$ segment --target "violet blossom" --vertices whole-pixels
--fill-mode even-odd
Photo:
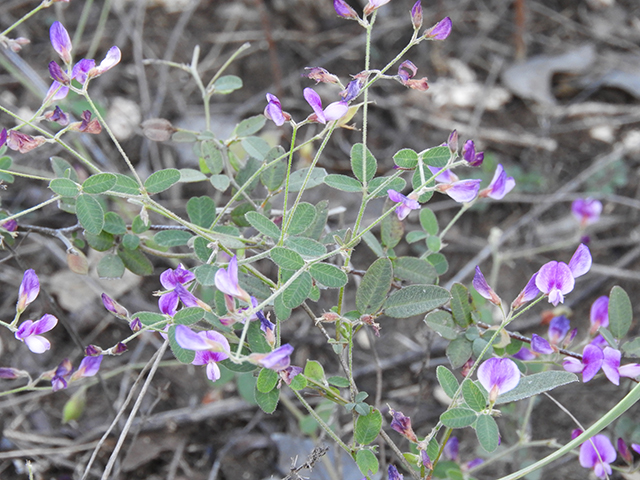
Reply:
[[[559,345],[565,338],[570,329],[570,320],[564,315],[554,317],[550,322],[548,332],[549,342],[553,345]]]
[[[590,309],[590,320],[591,326],[589,331],[590,335],[595,335],[600,327],[606,328],[609,324],[608,308],[609,302],[609,296],[602,296],[595,300]]]
[[[414,30],[419,30],[423,23],[423,11],[421,3],[421,0],[418,0],[414,5],[411,10],[411,18]]]
[[[24,342],[33,353],[41,354],[50,349],[51,345],[48,339],[40,335],[51,330],[56,326],[58,321],[56,317],[50,314],[45,314],[38,321],[27,320],[21,323],[14,335],[16,339]]]
[[[72,381],[88,377],[95,376],[99,370],[103,357],[104,356],[88,356],[83,358],[77,370],[71,375],[70,380]]]
[[[458,135],[457,130],[453,130],[450,134],[446,145],[448,146],[451,153],[453,154],[457,152],[458,148],[458,142],[459,138]]]
[[[572,357],[566,357],[563,361],[563,368],[567,371],[578,374],[578,373],[582,373],[582,378],[585,383],[591,380],[598,372],[602,366],[604,358],[603,350],[596,346],[588,344],[584,347],[581,361]]]
[[[46,143],[46,138],[40,135],[34,137],[15,130],[10,130],[7,135],[6,144],[10,149],[22,153],[26,153]]]
[[[204,331],[196,333],[184,325],[177,325],[175,328],[175,340],[182,348],[195,351],[195,357],[192,363],[194,365],[206,365],[206,375],[211,381],[215,381],[219,379],[221,375],[217,362],[227,359],[230,354],[230,346],[226,338],[220,333],[213,331]]]
[[[398,70],[398,74],[396,78],[404,85],[410,88],[415,89],[421,91],[425,91],[429,88],[427,76],[420,79],[412,79],[417,73],[417,68],[411,61],[407,60],[400,64]]]
[[[452,28],[452,20],[448,17],[446,17],[440,21],[429,29],[425,30],[424,36],[426,39],[433,40],[444,40],[450,35]]]
[[[43,116],[46,120],[57,123],[61,126],[65,126],[69,125],[69,116],[57,105],[53,111],[45,112]]]
[[[520,372],[515,362],[507,358],[492,357],[481,364],[477,371],[478,379],[482,385],[489,393],[489,399],[491,403],[495,402],[499,395],[514,389],[518,384],[520,380]]]
[[[282,110],[281,104],[278,98],[274,95],[267,93],[266,96],[268,103],[264,110],[264,114],[266,118],[273,121],[277,126],[281,126],[287,121],[291,119],[290,115]]]
[[[574,217],[580,222],[580,226],[583,228],[598,221],[603,208],[602,203],[598,200],[589,197],[585,199],[579,198],[573,201],[571,207],[571,211]]]
[[[484,152],[476,152],[475,145],[473,140],[467,140],[463,146],[462,155],[465,161],[467,161],[470,166],[474,167],[478,167],[482,165],[484,158]]]
[[[315,112],[309,118],[310,121],[317,121],[320,123],[325,124],[329,121],[337,120],[343,117],[347,112],[349,108],[347,102],[343,100],[331,103],[323,110],[320,96],[311,88],[305,88],[303,92],[303,96]]]
[[[368,4],[365,7],[363,11],[365,15],[369,15],[382,6],[388,3],[389,3],[390,0],[369,0]]]
[[[600,478],[605,478],[613,473],[610,464],[616,460],[617,454],[610,440],[605,435],[599,434],[584,442],[580,447],[579,459],[581,467],[593,469],[595,475]]]
[[[16,305],[16,310],[19,315],[26,309],[26,307],[30,304],[37,298],[40,290],[40,284],[37,275],[33,269],[27,269],[24,273],[19,289],[18,301]]]
[[[334,0],[334,8],[336,13],[340,16],[347,19],[357,19],[358,16],[354,9],[350,6],[343,0]]]
[[[239,286],[238,275],[238,265],[237,257],[234,255],[229,261],[227,269],[221,268],[216,272],[214,280],[216,288],[224,294],[227,302],[227,308],[232,311],[235,309],[232,298],[238,298],[250,304],[251,302],[251,296],[243,289]]]
[[[60,22],[55,21],[50,28],[50,40],[53,47],[65,64],[71,64],[71,55],[72,45],[70,37],[66,29]]]
[[[571,259],[568,265],[563,262],[551,261],[541,267],[536,277],[535,284],[540,291],[548,296],[549,302],[556,306],[560,303],[564,303],[564,296],[573,290],[576,278],[585,274],[589,271],[592,263],[592,258],[588,248],[585,244],[580,244]]]
[[[409,214],[411,210],[415,210],[420,209],[420,204],[416,199],[410,198],[392,189],[388,189],[387,191],[389,198],[392,202],[401,203],[395,209],[397,217],[401,221],[405,219]]]
[[[633,457],[626,443],[622,438],[618,438],[617,443],[617,449],[623,459],[627,464],[631,465],[633,462]]]
[[[186,287],[195,280],[195,275],[180,264],[177,268],[165,270],[160,276],[160,281],[162,285],[167,291],[160,296],[158,303],[160,311],[166,315],[175,316],[179,302],[181,301],[185,307],[200,307],[205,308],[205,305],[194,296]]]
[[[389,411],[393,418],[390,425],[392,429],[399,433],[412,442],[417,443],[417,438],[415,433],[412,428],[410,418],[406,416],[401,412],[396,411],[390,408]]]
[[[513,302],[511,306],[512,309],[515,310],[537,297],[540,291],[536,285],[536,281],[538,273],[536,272],[530,279],[526,285]]]
[[[129,313],[126,308],[125,308],[106,294],[107,293],[102,293],[101,297],[103,305],[107,310],[115,315],[120,318],[128,319]]]
[[[479,198],[489,197],[496,200],[500,200],[515,187],[515,181],[513,177],[508,177],[502,165],[498,164],[493,178],[488,187],[482,190],[479,194]]]
[[[88,356],[83,358],[77,370],[74,373],[72,364],[69,359],[65,359],[60,363],[51,379],[52,387],[53,391],[56,391],[67,388],[69,382],[75,381],[84,378],[94,376],[98,373],[103,357],[101,356]]]
[[[452,461],[457,462],[459,453],[459,441],[457,437],[453,436],[448,439],[448,440],[444,447],[443,451],[444,457]]]
[[[618,350],[607,346],[604,348],[603,355],[604,356],[602,365],[602,369],[606,377],[615,385],[619,385],[620,377],[637,378],[640,374],[640,364],[635,363],[622,366],[620,366],[621,356],[621,352]]]
[[[453,173],[449,170],[442,169],[437,167],[428,166],[433,175],[438,175],[434,178],[438,184],[435,189],[442,193],[446,193],[455,201],[461,203],[466,203],[475,199],[478,193],[481,180],[477,179],[461,180]]]
[[[476,266],[474,278],[472,283],[477,292],[483,297],[487,299],[492,303],[496,305],[501,305],[501,299],[496,293],[488,284],[486,280],[479,267],[480,266]]]
[[[398,472],[397,468],[393,465],[389,465],[388,470],[388,480],[403,480],[403,475]]]
[[[286,369],[290,366],[290,357],[294,349],[290,344],[285,344],[266,354],[262,354],[254,353],[249,356],[249,360],[263,367],[279,372]]]

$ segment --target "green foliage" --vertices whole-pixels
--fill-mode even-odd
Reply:
[[[114,174],[108,173],[102,173],[93,175],[88,178],[83,182],[82,187],[83,192],[90,194],[100,194],[112,189],[116,184],[117,178]]]
[[[368,148],[366,150],[366,155],[362,143],[359,143],[353,145],[350,156],[351,160],[351,167],[354,174],[361,183],[365,184],[371,180],[375,176],[377,168],[377,161]]]
[[[371,265],[363,277],[361,282],[356,292],[356,307],[361,314],[372,314],[377,312],[381,308],[385,301],[393,279],[393,273],[391,261],[385,258],[380,258]]]
[[[451,152],[447,146],[439,146],[427,150],[420,155],[422,159],[425,164],[434,167],[441,168],[446,166],[449,161],[451,157]],[[430,176],[430,171],[427,170],[425,175]]]
[[[159,246],[168,248],[173,247],[187,245],[193,236],[190,232],[182,230],[163,230],[165,231],[160,231],[154,235],[154,240]]]
[[[186,307],[178,311],[174,316],[174,323],[184,325],[191,325],[196,323],[201,320],[204,316],[205,312],[203,308],[197,307]]]
[[[378,460],[376,456],[371,450],[366,449],[362,449],[357,451],[356,456],[356,462],[361,473],[366,476],[375,475],[378,473],[379,468],[379,464]]]
[[[430,285],[412,285],[403,288],[392,293],[387,300],[385,304],[385,315],[396,318],[407,318],[428,312],[443,305],[449,301],[451,296],[447,290],[441,287]]]
[[[75,182],[69,179],[65,178],[57,178],[52,180],[49,184],[49,188],[56,194],[65,197],[75,197],[79,194],[80,190],[79,185]]]
[[[308,203],[303,202],[298,204],[290,219],[287,230],[287,233],[291,235],[295,235],[303,233],[314,221],[316,216],[316,210],[314,206]]]
[[[346,192],[361,192],[363,187],[361,183],[357,180],[353,178],[344,175],[336,174],[329,174],[324,179],[324,183],[333,188]]]
[[[225,95],[230,93],[243,87],[243,82],[241,78],[234,75],[225,75],[220,77],[214,82],[212,91],[213,93]]]
[[[276,409],[279,401],[280,389],[273,389],[269,392],[265,393],[259,391],[256,385],[255,395],[255,399],[258,405],[265,413],[269,414],[273,413]]]
[[[456,326],[450,313],[442,310],[437,310],[429,313],[424,320],[427,325],[442,337],[448,340],[453,340],[457,338],[458,332]]]
[[[475,422],[478,416],[474,410],[463,407],[459,407],[455,408],[452,408],[443,413],[440,417],[442,424],[450,428],[462,428],[470,426]]]
[[[81,194],[76,198],[76,213],[79,222],[86,231],[91,234],[98,235],[102,231],[104,224],[104,211],[99,201],[89,195]]]
[[[459,384],[454,374],[447,368],[443,366],[438,366],[436,370],[436,375],[439,383],[442,388],[449,398],[453,398],[459,386]]]
[[[382,416],[379,410],[374,409],[367,415],[361,415],[357,418],[354,433],[354,440],[360,444],[366,445],[374,441],[377,437],[382,426]]]
[[[417,153],[413,150],[409,148],[406,148],[399,151],[394,155],[393,159],[395,163],[398,167],[408,169],[412,169],[417,167],[419,157]]]
[[[614,286],[611,291],[609,297],[608,313],[609,317],[609,329],[614,336],[618,339],[625,337],[631,325],[633,317],[633,311],[630,299],[626,292],[620,286]]]
[[[325,286],[331,288],[340,288],[347,284],[348,280],[347,274],[341,269],[333,265],[324,263],[320,263],[310,266],[309,272],[316,281]]]
[[[200,197],[191,197],[188,201],[186,207],[187,213],[191,222],[199,226],[207,229],[211,227],[216,217],[216,206],[214,201],[208,196],[202,196]]]
[[[470,379],[466,379],[462,385],[462,392],[464,399],[466,403],[469,407],[477,412],[483,411],[487,404],[487,399],[483,393],[477,385]]]
[[[245,214],[245,220],[252,226],[261,233],[275,240],[279,239],[281,234],[280,230],[273,221],[258,212],[250,211]]]
[[[137,249],[129,250],[131,249],[122,248],[118,250],[118,255],[123,262],[126,268],[136,275],[143,276],[151,275],[153,272],[153,265],[146,255]]]
[[[192,363],[195,358],[195,352],[192,350],[183,349],[177,342],[175,338],[175,326],[171,326],[168,331],[169,343],[172,352],[178,361],[182,363],[188,364]]]
[[[451,308],[454,320],[460,327],[465,328],[473,323],[473,319],[471,313],[475,309],[472,303],[472,299],[467,288],[459,283],[455,283],[451,289]]]
[[[305,263],[301,256],[294,251],[281,247],[274,247],[270,252],[271,259],[280,267],[287,270],[296,271],[304,267]]]
[[[435,284],[438,278],[435,268],[430,263],[423,259],[409,256],[404,257],[399,257],[393,260],[394,269],[393,267],[394,276],[398,279],[413,283],[422,284]]]
[[[172,168],[156,171],[148,177],[144,184],[146,191],[151,195],[159,193],[168,189],[172,186],[180,181],[181,176],[179,170]]]
[[[496,450],[500,441],[500,436],[497,424],[491,415],[483,414],[478,417],[475,428],[477,437],[480,444],[484,450],[490,453]]]
[[[271,392],[276,386],[278,382],[279,378],[278,373],[272,370],[264,368],[260,370],[257,381],[256,386],[257,391],[264,394]]]
[[[100,260],[97,267],[97,271],[99,278],[103,279],[115,279],[120,278],[124,275],[125,267],[123,260],[117,255],[113,254],[108,254],[103,257]]]
[[[578,377],[572,373],[564,371],[546,371],[526,376],[521,378],[518,386],[514,389],[499,396],[495,404],[502,404],[521,400],[553,389],[564,385],[578,381]]]

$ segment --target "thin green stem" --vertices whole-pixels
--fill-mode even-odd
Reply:
[[[5,222],[18,218],[27,214],[38,210],[43,207],[52,203],[56,202],[62,198],[59,194],[50,199],[40,203],[30,208],[17,213],[2,219],[4,223]]]
[[[18,26],[30,18],[41,10],[50,6],[51,2],[50,0],[43,0],[41,4],[26,14],[21,18],[15,22],[0,34],[0,36],[5,36]]]
[[[294,125],[292,135],[287,166],[287,171],[285,179],[285,184],[283,204],[283,220],[282,224],[283,226],[281,236],[278,242],[278,245],[282,245],[284,241],[286,234],[286,230],[285,226],[288,226],[287,219],[287,209],[288,205],[289,185],[292,166],[295,143],[298,127],[297,125]],[[293,216],[293,210],[290,215]]]

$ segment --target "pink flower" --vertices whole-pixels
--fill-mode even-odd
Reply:
[[[598,372],[602,366],[604,358],[603,352],[599,347],[589,344],[584,347],[581,361],[575,358],[570,357],[566,357],[563,362],[563,368],[567,371],[574,373],[582,373],[583,381],[585,383],[591,380]]]
[[[621,356],[621,352],[613,348],[606,346],[603,352],[604,357],[602,367],[602,369],[606,377],[615,385],[619,385],[620,377],[637,378],[640,374],[640,365],[636,363],[620,366]]]
[[[595,335],[600,327],[608,327],[609,323],[608,310],[609,300],[609,296],[602,296],[595,300],[591,307],[590,312],[590,320],[591,326],[589,331],[590,335]]]

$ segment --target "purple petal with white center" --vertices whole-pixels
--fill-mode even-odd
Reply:
[[[537,358],[537,355],[527,348],[523,347],[516,354],[512,355],[515,358],[525,361],[533,360],[533,359]]]
[[[51,43],[54,49],[65,63],[68,64],[71,62],[71,55],[72,45],[70,37],[66,29],[60,22],[56,21],[52,25],[50,29],[50,37]]]
[[[547,340],[543,338],[536,334],[533,334],[531,340],[531,349],[535,352],[542,354],[550,354],[554,353],[554,350]]]
[[[120,49],[116,46],[112,46],[107,53],[105,57],[99,65],[88,72],[89,77],[96,77],[103,74],[112,68],[120,62],[121,58],[121,53]]]
[[[621,352],[617,350],[610,347],[605,347],[603,353],[604,359],[603,357],[602,369],[606,377],[615,385],[619,385],[620,375],[619,371],[621,356]]]
[[[206,339],[202,337],[184,325],[177,325],[175,329],[175,336],[176,342],[183,348],[198,351],[203,351],[210,350],[210,346]]]
[[[480,266],[476,266],[474,278],[472,283],[477,292],[483,297],[487,299],[496,305],[500,305],[501,301],[499,297],[488,284],[486,280],[479,267]]]
[[[470,179],[468,180],[461,180],[450,185],[444,192],[448,195],[455,201],[459,203],[466,203],[471,201],[476,198],[481,180]]]
[[[446,17],[425,32],[425,37],[435,40],[444,40],[450,35],[452,28],[452,20],[448,17]]]
[[[40,334],[45,333],[53,329],[58,323],[58,319],[54,316],[50,314],[46,314],[41,317],[41,319],[36,321],[32,325],[32,334]]]
[[[603,209],[603,205],[599,200],[591,198],[582,199],[578,198],[572,202],[571,209],[572,213],[577,220],[584,226],[597,222]]]
[[[640,376],[640,364],[635,363],[629,364],[619,367],[618,371],[621,377],[634,378]]]
[[[584,366],[578,359],[571,357],[566,357],[563,361],[563,367],[565,371],[578,374],[583,372]]]
[[[206,368],[206,372],[207,378],[213,382],[217,381],[221,376],[221,374],[220,370],[218,366],[215,362],[208,362]]]
[[[238,274],[237,257],[234,255],[229,262],[227,269],[221,268],[216,272],[214,280],[217,289],[227,295],[234,297],[244,298],[244,293],[239,286],[237,272]]]
[[[158,303],[159,308],[160,312],[166,315],[173,317],[176,313],[180,298],[177,292],[171,291],[164,294],[159,298]]]
[[[51,345],[49,341],[44,337],[37,335],[31,335],[25,338],[24,337],[24,342],[27,346],[33,353],[40,354],[50,349]]]
[[[160,282],[164,288],[169,290],[175,288],[179,283],[177,278],[173,269],[168,269],[163,272],[160,276]]]
[[[290,365],[290,356],[293,352],[293,347],[289,344],[285,344],[269,353],[259,361],[260,365],[266,368],[277,371],[283,370]]]
[[[17,310],[21,312],[31,303],[37,298],[40,290],[40,284],[37,275],[33,269],[29,269],[24,272],[22,281],[19,288],[19,296],[17,306]]]
[[[305,99],[309,104],[313,110],[319,122],[325,124],[326,120],[322,107],[321,97],[312,89],[307,87],[303,91],[303,95]]]
[[[573,275],[569,267],[563,262],[551,261],[541,267],[536,278],[536,286],[542,292],[548,295],[549,302],[555,306],[559,303],[563,303],[565,295],[573,290],[575,283]]]
[[[554,345],[560,343],[564,339],[568,332],[570,328],[570,321],[565,315],[559,315],[561,316],[554,317],[549,324],[548,335],[550,343]]]
[[[264,113],[265,117],[273,121],[277,126],[281,126],[285,123],[285,119],[281,105],[279,99],[275,96],[267,92],[266,97],[268,102],[265,108]]]
[[[420,209],[420,204],[416,200],[410,199],[402,194],[392,189],[388,189],[387,192],[390,200],[394,202],[400,202],[401,204],[396,207],[396,212],[398,219],[402,221],[407,217],[411,210]]]
[[[583,378],[583,382],[588,382],[598,373],[603,363],[604,358],[603,351],[597,347],[589,344],[585,346],[583,353],[583,357],[582,361],[584,368],[582,372]]]
[[[332,121],[337,120],[343,117],[347,113],[349,108],[347,103],[344,101],[337,101],[339,102],[334,102],[328,105],[323,111],[325,119],[328,121]]]
[[[72,78],[75,79],[83,85],[86,81],[88,72],[94,68],[95,68],[95,61],[92,59],[82,59],[74,65],[72,71]]]
[[[518,384],[520,380],[520,372],[515,362],[507,358],[492,357],[481,364],[478,370],[478,379],[485,389],[490,393],[495,387],[500,395],[515,388]]]
[[[610,475],[612,471],[610,464],[616,460],[617,455],[615,449],[608,438],[605,435],[599,434],[588,440],[580,446],[579,460],[582,467],[592,469],[597,477],[602,478],[606,477],[605,472]]]
[[[515,187],[515,181],[512,177],[508,177],[502,165],[498,164],[493,178],[489,186],[482,192],[487,192],[483,196],[487,196],[496,200],[500,200]]]
[[[572,273],[574,278],[581,276],[587,273],[591,267],[592,263],[592,257],[588,247],[584,244],[580,244],[576,250],[569,263],[569,267]]]

